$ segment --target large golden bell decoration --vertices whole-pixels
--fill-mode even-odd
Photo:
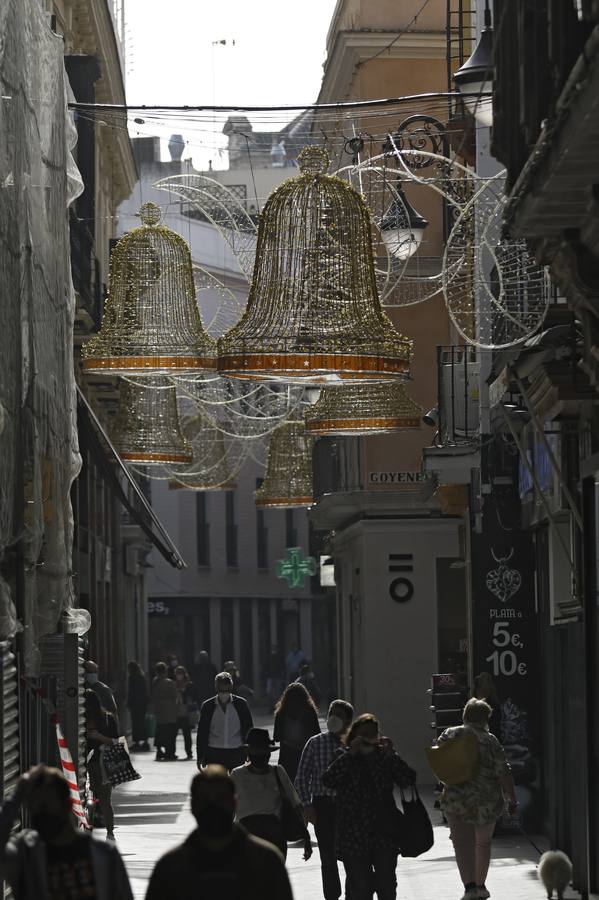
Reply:
[[[189,465],[192,460],[191,447],[181,431],[175,387],[164,377],[157,377],[136,382],[122,381],[119,408],[111,433],[111,439],[118,453],[124,461],[145,466],[161,465],[166,466]]]
[[[344,180],[326,175],[329,159],[325,150],[315,146],[304,148],[299,155],[300,176],[285,181],[271,194],[260,217],[254,269],[247,307],[239,323],[218,341],[219,370],[236,378],[269,379],[305,383],[382,381],[408,377],[412,343],[398,333],[380,305],[374,269],[370,214],[361,196]]]
[[[82,366],[85,373],[103,373],[131,375],[181,374],[216,369],[216,345],[203,328],[196,296],[189,245],[177,234],[160,223],[160,209],[155,203],[145,203],[140,210],[141,226],[124,235],[119,241],[112,254],[110,269],[110,288],[101,328],[82,348]]]
[[[392,382],[374,384],[352,385],[337,387],[327,386],[323,388],[317,402],[306,409],[305,419],[308,432],[316,436],[323,435],[359,435],[381,433],[390,433],[421,428],[423,411],[421,406],[408,396],[404,384]]]
[[[266,471],[262,484],[255,492],[256,507],[264,508],[282,508],[307,507],[313,505],[313,487],[312,460],[313,440],[306,432],[305,423],[301,420],[290,420],[279,426],[274,430],[270,438],[268,449]]]
[[[169,483],[169,489],[186,489],[200,491],[233,490],[236,486],[235,478],[230,470],[223,434],[215,425],[209,417],[199,413],[182,424],[182,431],[192,447],[193,458],[190,466],[181,471],[177,470],[176,476]]]

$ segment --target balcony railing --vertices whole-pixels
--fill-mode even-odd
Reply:
[[[480,369],[475,348],[461,346],[437,347],[438,363],[438,396],[437,419],[438,430],[435,442],[438,446],[452,444],[471,443],[477,439],[480,431],[479,396]]]

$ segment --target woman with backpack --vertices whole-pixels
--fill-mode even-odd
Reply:
[[[441,799],[441,806],[448,820],[458,868],[464,885],[464,894],[462,900],[485,900],[491,896],[485,884],[490,861],[492,836],[497,821],[503,813],[506,803],[510,814],[514,815],[517,809],[514,780],[504,750],[495,736],[489,732],[488,724],[493,710],[486,701],[473,698],[467,702],[463,712],[463,725],[446,729],[438,738],[439,748],[447,741],[466,740],[470,734],[476,738],[478,751],[469,778],[457,784],[446,784]]]

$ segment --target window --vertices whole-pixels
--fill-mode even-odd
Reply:
[[[228,568],[236,568],[238,564],[237,527],[235,516],[235,491],[228,491],[226,494],[225,508],[226,520],[225,526],[226,532],[225,536],[226,564]]]
[[[266,526],[266,521],[265,510],[256,508],[256,537],[257,567],[261,570],[268,570],[268,530]],[[256,488],[260,487],[263,479],[257,477],[256,482]]]
[[[286,547],[293,547],[297,546],[297,531],[294,522],[294,509],[286,509]]]
[[[197,561],[199,566],[207,567],[210,566],[210,544],[209,523],[207,519],[207,495],[203,492],[197,492],[196,497],[197,541]]]

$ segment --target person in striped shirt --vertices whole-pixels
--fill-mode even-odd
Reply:
[[[324,900],[339,900],[342,891],[335,849],[336,817],[336,795],[334,791],[325,787],[322,782],[322,776],[338,753],[344,751],[342,739],[350,728],[354,713],[352,705],[346,701],[338,699],[332,702],[329,708],[327,720],[327,731],[310,738],[307,742],[302,753],[295,782],[296,789],[305,811],[306,817],[314,826],[320,854]],[[346,897],[348,892],[346,883]]]

